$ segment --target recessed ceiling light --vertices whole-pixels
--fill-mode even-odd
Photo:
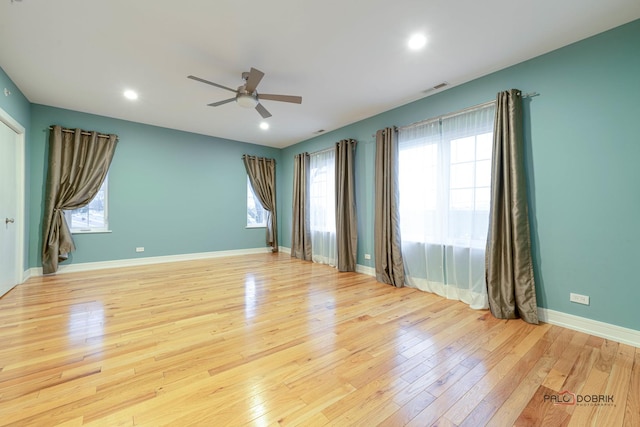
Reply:
[[[260,126],[261,129],[265,130],[269,129],[269,124],[266,122],[261,122],[259,126]]]
[[[418,50],[422,48],[426,45],[426,37],[422,34],[414,34],[409,38],[408,43],[408,47],[412,50]]]
[[[130,100],[134,100],[138,99],[138,95],[135,91],[131,90],[127,90],[124,92],[124,96],[128,99]]]

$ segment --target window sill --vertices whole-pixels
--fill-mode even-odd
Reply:
[[[249,229],[257,229],[262,228],[262,229],[266,228],[266,225],[258,225],[252,226],[248,225],[244,228]]]
[[[71,234],[101,234],[112,233],[112,230],[73,230],[72,229]]]

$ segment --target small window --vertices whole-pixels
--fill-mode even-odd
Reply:
[[[109,232],[108,221],[108,174],[100,189],[92,201],[87,205],[78,209],[65,211],[65,217],[71,233]]]
[[[247,227],[252,228],[267,227],[267,211],[263,207],[259,200],[254,193],[250,183],[249,177],[247,175]]]

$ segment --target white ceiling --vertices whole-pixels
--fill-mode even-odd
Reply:
[[[452,87],[636,19],[640,18],[639,0],[339,0],[310,1],[304,0],[173,0],[0,0],[0,65],[31,102],[262,145],[284,147],[312,137],[318,129],[332,130],[426,96],[425,90],[446,80]],[[303,96],[302,105],[263,100],[263,104],[272,114],[269,131],[259,130],[260,114],[232,103],[212,108],[205,104],[229,98],[233,93],[185,78],[191,74],[233,88],[242,84],[241,73],[254,67],[266,72],[258,92]],[[426,48],[416,53],[406,48],[406,40],[412,33],[421,31],[429,38]],[[141,97],[133,103],[122,96],[124,89],[135,89]]]

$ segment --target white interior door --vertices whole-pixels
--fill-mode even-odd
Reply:
[[[2,121],[0,121],[0,297],[18,284],[21,266],[19,264],[20,256],[18,256],[19,246],[17,229],[22,226],[18,217],[18,181],[17,177],[18,163],[18,134],[10,128]]]

